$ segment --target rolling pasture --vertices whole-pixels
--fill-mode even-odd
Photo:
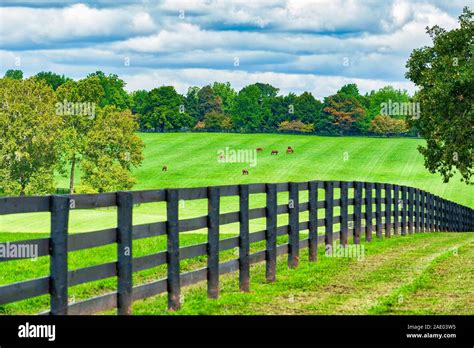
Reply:
[[[137,182],[134,190],[183,187],[194,187],[248,183],[320,180],[334,180],[384,182],[416,187],[473,208],[474,188],[466,186],[456,177],[448,184],[443,184],[439,176],[427,172],[423,165],[423,159],[416,149],[424,140],[350,137],[331,137],[261,134],[180,133],[176,134],[140,134],[146,144],[144,164],[133,172]],[[256,278],[256,294],[240,295],[234,292],[226,299],[211,303],[204,302],[200,285],[185,293],[188,305],[182,310],[187,314],[240,313],[240,305],[231,309],[233,301],[239,302],[246,296],[249,305],[243,313],[273,313],[269,300],[274,298],[282,313],[317,313],[315,306],[288,310],[286,297],[278,297],[275,292],[283,286],[266,285]],[[49,212],[0,216],[0,242],[29,239],[48,236],[50,225]],[[379,247],[400,248],[414,238],[413,252],[417,253],[417,243],[424,247],[426,253],[420,252],[420,260],[436,258],[449,246],[471,251],[472,237],[466,234],[441,234],[438,239],[432,239],[423,233],[426,237],[408,236],[397,242],[398,238],[372,242]],[[91,210],[70,210],[69,232],[75,233],[116,227],[117,211],[113,207]],[[49,275],[49,257],[40,257],[36,261],[28,260],[9,261],[0,268],[0,285]],[[330,273],[343,271],[340,266],[352,261],[339,259],[324,261],[315,265],[305,265],[304,271],[285,271],[282,265],[282,280],[292,282],[290,288],[301,289],[301,297],[309,286],[318,281],[309,277],[317,267],[323,278]],[[114,261],[116,257],[116,246],[110,245],[70,253],[69,270]],[[133,209],[133,224],[142,224],[166,220],[166,204],[162,202],[142,204]],[[117,286],[114,278],[70,287],[71,302],[113,290]],[[0,307],[0,313],[35,313],[48,308],[49,297],[43,296]],[[259,147],[264,149],[257,154],[256,166],[245,163],[223,163],[217,160],[219,151],[225,151],[226,147],[230,150],[254,150]],[[166,249],[166,235],[133,242],[133,257],[146,255]],[[398,289],[395,282],[381,294],[379,299],[358,313],[387,313],[395,292],[411,290]],[[207,215],[207,200],[193,200],[179,206],[179,219]],[[166,313],[163,296],[136,303],[136,314]],[[166,266],[161,266],[134,274],[134,284],[145,283],[166,276]],[[206,242],[206,229],[180,234],[181,246]],[[221,213],[238,211],[238,197],[221,197]],[[181,262],[182,271],[196,269],[205,265],[206,257],[201,256]],[[220,239],[229,238],[239,233],[238,222],[222,226]],[[250,208],[265,207],[265,194],[254,194],[250,200]],[[265,229],[265,218],[251,220],[250,232]],[[323,313],[345,313],[345,310],[331,305],[330,300]],[[229,275],[228,281],[223,284],[225,293],[235,286],[235,275]],[[222,252],[222,261],[235,258],[235,249]],[[288,192],[283,192],[278,195],[278,205],[288,201]],[[252,252],[263,250],[264,242],[258,242],[251,246]],[[278,225],[288,224],[288,216],[278,216]],[[58,178],[59,187],[67,187],[67,178]],[[268,306],[253,310],[256,303],[268,302]],[[417,311],[420,307],[415,303],[406,312]],[[374,274],[375,279],[385,279],[386,273]],[[288,236],[280,236],[277,243],[286,243]],[[397,253],[393,248],[395,259],[402,260],[400,249]],[[285,154],[288,145],[295,149],[293,154]],[[300,217],[301,222],[309,219],[305,211]],[[254,267],[256,273],[261,275],[262,265]],[[383,256],[382,249],[368,248],[379,254]],[[300,202],[307,202],[308,196],[300,196]],[[432,263],[425,263],[420,268],[432,267]],[[271,155],[271,150],[279,150],[279,155]],[[295,290],[290,296],[299,296],[299,291]],[[242,175],[242,169],[248,169],[248,175]],[[300,238],[306,238],[308,233],[303,231]],[[333,213],[339,215],[338,206]],[[322,226],[318,233],[325,233]],[[417,263],[411,258],[410,265]],[[298,300],[296,304],[305,305]],[[164,165],[168,170],[162,171]]]
[[[146,145],[144,163],[133,172],[137,182],[133,190],[166,188],[193,187],[247,183],[323,180],[369,181],[391,183],[416,187],[469,207],[474,207],[474,187],[463,184],[456,175],[448,184],[443,184],[439,175],[430,173],[423,167],[423,158],[416,148],[425,142],[421,139],[348,137],[330,137],[271,134],[179,133],[156,134],[143,132],[141,136]],[[112,209],[102,209],[94,211],[71,211],[70,232],[81,232],[107,228],[115,226],[116,212]],[[0,216],[0,232],[49,232],[49,214],[38,214]],[[247,163],[223,163],[218,161],[218,151],[225,151],[226,147],[230,150],[254,150],[259,147],[263,148],[263,152],[258,152],[256,164],[253,168]],[[165,204],[143,204],[134,209],[134,224],[165,220]],[[193,217],[205,215],[207,207],[204,200],[187,203],[180,210],[180,217]],[[238,203],[236,199],[223,199],[221,207],[223,212],[235,211]],[[251,207],[264,206],[264,195],[250,202]],[[58,177],[58,187],[67,187],[68,179]],[[294,154],[285,154],[287,146],[292,146],[295,150]],[[278,150],[280,154],[271,156],[271,150]],[[247,169],[250,175],[242,175],[242,169]],[[285,197],[279,195],[279,200],[284,201]],[[161,171],[166,164],[168,171]]]

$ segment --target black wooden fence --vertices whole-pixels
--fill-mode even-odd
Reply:
[[[0,286],[0,305],[49,294],[51,307],[47,314],[88,314],[118,308],[118,314],[131,314],[131,305],[134,301],[167,292],[169,309],[180,308],[180,288],[207,279],[209,298],[219,297],[219,275],[239,270],[240,291],[249,291],[249,269],[251,264],[266,261],[266,279],[271,282],[276,279],[277,255],[288,254],[288,267],[298,267],[300,248],[309,248],[309,261],[316,261],[318,243],[332,244],[338,238],[344,246],[348,241],[348,237],[353,236],[354,243],[360,243],[361,234],[365,232],[365,241],[371,241],[373,233],[377,237],[433,231],[474,231],[474,210],[416,188],[381,183],[329,181],[310,181],[310,182],[221,186],[202,188],[169,189],[97,194],[18,197],[0,197],[0,215],[35,212],[51,212],[51,233],[49,238],[10,242],[19,245],[25,244],[38,246],[38,256],[50,256],[50,276]],[[69,208],[86,209],[117,206],[117,228],[68,235]],[[67,258],[69,252],[106,245],[117,244],[117,261],[68,271]],[[117,277],[117,291],[77,302],[68,305],[68,287],[112,277]],[[167,206],[167,221],[138,225],[132,225],[132,212],[134,204],[166,201]],[[167,234],[167,250],[146,256],[133,257],[132,240],[153,237]],[[179,219],[179,200],[208,199],[208,214],[197,218]],[[167,264],[167,278],[133,287],[132,273],[152,268]],[[179,240],[180,232],[202,229],[208,228],[208,242],[180,248]],[[183,273],[180,272],[180,261],[207,254],[207,267]],[[220,198],[226,196],[239,196],[239,211],[220,214]],[[219,230],[221,225],[239,222],[239,235],[231,238],[219,239]],[[266,207],[249,209],[249,195],[266,193]],[[249,233],[249,219],[266,218],[266,230]],[[239,258],[219,263],[220,251],[237,248],[239,252]],[[265,250],[250,254],[250,243],[266,241]],[[278,206],[277,192],[289,192],[289,201]],[[278,214],[288,214],[288,225],[277,226]],[[288,244],[277,245],[277,236],[288,235]],[[299,202],[300,191],[307,191],[308,202]],[[308,221],[300,221],[300,212],[308,211]],[[308,238],[300,239],[300,231],[308,230]],[[340,216],[334,216],[334,207],[340,207]],[[318,227],[324,227],[325,235],[318,235]],[[317,197],[324,191],[324,201]],[[348,206],[353,206],[353,213],[349,214]],[[334,225],[339,225],[339,231],[334,231]],[[12,260],[4,257],[1,261]]]

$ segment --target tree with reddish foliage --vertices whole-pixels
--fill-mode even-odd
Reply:
[[[357,124],[361,124],[366,114],[365,110],[359,101],[355,98],[338,92],[335,95],[325,98],[325,106],[322,111],[332,119],[332,123],[337,134],[356,134],[360,133],[360,129]]]

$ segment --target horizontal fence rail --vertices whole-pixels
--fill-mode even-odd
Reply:
[[[169,189],[93,194],[16,197],[0,197],[0,215],[37,212],[51,212],[51,237],[0,243],[0,248],[35,246],[38,256],[50,256],[50,276],[0,286],[0,305],[45,295],[50,295],[50,310],[41,314],[61,315],[68,314],[90,314],[116,308],[118,314],[127,315],[132,313],[132,302],[166,292],[168,292],[168,309],[175,310],[181,307],[181,288],[207,279],[208,298],[219,297],[219,275],[239,270],[239,288],[246,293],[250,288],[250,265],[259,262],[266,263],[266,280],[272,282],[276,280],[277,255],[288,254],[288,267],[298,267],[300,250],[308,247],[309,261],[316,261],[318,244],[332,245],[337,239],[344,247],[348,242],[349,235],[357,245],[363,235],[368,243],[374,235],[378,238],[424,232],[446,231],[451,232],[470,232],[474,230],[474,210],[416,188],[382,183],[334,181],[310,181],[302,182],[218,186],[210,187]],[[117,227],[108,229],[76,234],[67,233],[70,209],[92,209],[105,207],[117,207]],[[117,255],[116,261],[73,270],[68,270],[68,253],[116,243]],[[117,278],[117,291],[68,304],[68,287],[112,277]],[[132,224],[133,205],[152,202],[166,202],[166,221],[137,225]],[[167,249],[153,254],[137,257],[133,257],[132,240],[167,235]],[[202,217],[179,219],[179,201],[205,199],[208,203],[208,214]],[[160,266],[167,265],[167,278],[133,286],[133,273]],[[207,242],[188,246],[180,246],[180,233],[207,228]],[[199,256],[207,257],[207,266],[193,271],[181,272],[180,261]],[[240,209],[236,212],[220,213],[221,197],[238,196]],[[220,239],[220,226],[239,222],[239,228],[235,237]],[[251,194],[266,194],[266,207],[249,209],[249,201]],[[266,218],[266,230],[250,232],[249,221],[261,218]],[[234,248],[238,249],[238,258],[220,263],[220,252]],[[251,254],[250,244],[265,240],[265,249]],[[288,203],[278,205],[278,192],[288,192]],[[288,215],[288,225],[278,226],[278,215]],[[277,237],[288,235],[288,244],[277,245]],[[308,201],[300,203],[300,194],[307,191]],[[308,212],[308,221],[300,221],[300,212]],[[308,237],[301,240],[300,231],[308,231]],[[3,257],[0,262],[5,262],[16,258]],[[340,215],[334,216],[335,207],[339,207]],[[325,229],[323,235],[318,234],[319,226]],[[319,200],[323,191],[325,200]],[[339,231],[333,231],[338,223]],[[349,214],[349,206],[354,213]]]

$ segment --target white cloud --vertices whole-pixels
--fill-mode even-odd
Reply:
[[[77,4],[63,8],[39,8],[17,7],[6,7],[0,8],[0,17],[2,24],[0,28],[0,46],[20,46],[51,44],[57,41],[65,41],[72,42],[80,38],[100,37],[105,39],[109,37],[126,37],[136,34],[149,33],[157,28],[149,14],[139,10],[131,11],[130,8],[98,9],[82,4]]]
[[[424,27],[436,24],[450,29],[458,25],[454,13],[460,8],[459,0],[453,0],[452,8],[438,0],[394,0],[379,2],[368,0],[334,0],[314,1],[292,0],[262,1],[212,1],[194,0],[176,1],[167,0],[160,2],[146,1],[134,4],[118,2],[115,6],[76,4],[63,7],[4,7],[0,9],[0,72],[13,68],[17,57],[21,58],[22,68],[28,76],[44,70],[51,70],[74,77],[81,77],[96,70],[126,75],[130,83],[129,88],[150,88],[157,84],[200,85],[212,82],[214,77],[236,83],[237,88],[261,78],[285,91],[313,90],[319,96],[335,92],[343,83],[360,81],[362,89],[385,84],[405,86],[404,74],[406,60],[413,49],[431,43]],[[131,67],[125,67],[123,63],[126,56],[131,59]],[[239,58],[239,67],[234,66],[234,58]],[[346,67],[343,63],[346,58],[349,63]]]

